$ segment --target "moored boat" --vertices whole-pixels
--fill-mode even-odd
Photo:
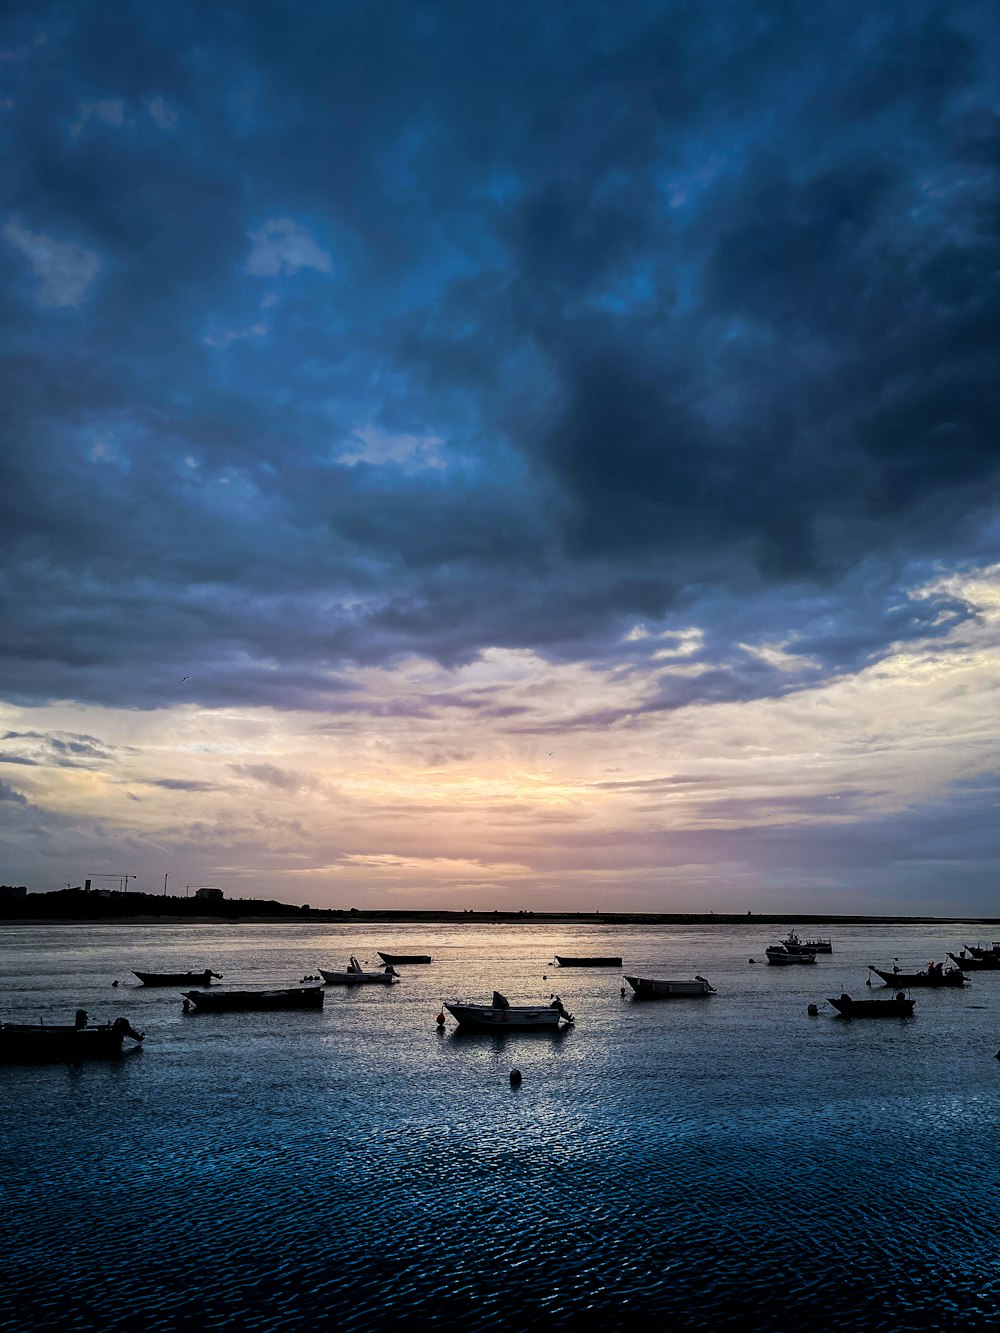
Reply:
[[[185,1013],[192,1009],[201,1012],[241,1012],[257,1010],[274,1010],[323,1008],[324,992],[322,986],[253,990],[223,990],[215,988],[209,991],[194,990],[183,992]]]
[[[0,1023],[0,1062],[68,1061],[121,1056],[126,1037],[137,1044],[130,1049],[137,1049],[145,1035],[134,1030],[125,1017],[101,1024],[89,1024],[86,1012],[78,1009],[75,1023],[63,1025],[39,1023]]]
[[[511,1005],[501,993],[495,991],[490,1005],[474,1004],[458,1000],[444,1003],[444,1007],[456,1020],[460,1026],[500,1032],[516,1030],[558,1030],[562,1024],[571,1025],[575,1020],[563,1007],[560,997],[556,996],[548,1005],[524,1006]]]
[[[915,1002],[912,998],[907,998],[901,991],[890,998],[882,1000],[875,999],[855,1000],[849,995],[843,992],[839,998],[830,997],[828,1001],[842,1017],[851,1018],[872,1017],[876,1018],[899,1017],[907,1017],[912,1016]]]
[[[1000,941],[994,941],[990,947],[971,945],[966,946],[967,951],[975,958],[992,957],[996,957],[1000,958]]]
[[[663,998],[701,996],[713,995],[717,993],[706,979],[698,975],[689,980],[660,980],[626,975],[625,979],[635,993],[637,998]]]
[[[869,970],[879,976],[887,986],[900,987],[961,987],[965,985],[966,979],[963,972],[957,968],[944,969],[941,964],[931,963],[925,971],[907,973],[897,969],[888,972],[869,965]]]
[[[806,951],[817,953],[832,954],[832,939],[829,937],[818,937],[811,940],[806,940],[802,942],[802,946]]]
[[[341,971],[318,969],[325,982],[331,985],[347,985],[372,984],[391,985],[399,979],[392,966],[388,964],[384,969],[366,971],[355,957],[351,955],[347,968]]]
[[[378,954],[385,964],[389,965],[404,964],[402,965],[419,964],[429,964],[433,961],[431,955],[423,955],[415,954],[411,955],[401,954],[392,954],[378,950]]]
[[[783,944],[767,946],[765,953],[768,964],[779,965],[808,964],[816,962],[816,955],[801,948],[791,951]]]
[[[963,952],[958,955],[949,952],[948,956],[958,968],[968,971],[1000,971],[1000,956],[985,954],[980,957],[970,956]]]
[[[206,987],[210,986],[213,979],[222,980],[222,974],[218,974],[207,968],[200,972],[166,973],[155,973],[133,970],[133,975],[139,978],[140,983],[145,986],[201,986]]]
[[[555,961],[562,967],[622,967],[622,957],[602,956],[565,956],[555,955]]]

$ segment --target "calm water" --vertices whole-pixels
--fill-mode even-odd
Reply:
[[[1000,975],[976,977],[968,991],[919,992],[914,1019],[851,1023],[805,1008],[843,990],[865,997],[866,962],[922,963],[982,934],[928,927],[836,929],[833,954],[811,967],[764,967],[768,928],[606,929],[478,927],[22,927],[7,930],[0,945],[0,1013],[6,1019],[68,1021],[79,1004],[96,1020],[123,1014],[148,1036],[140,1054],[113,1064],[0,1069],[3,1139],[1,1327],[16,1329],[306,1329],[321,1321],[354,1330],[391,1327],[632,1329],[825,1328],[888,1330],[996,1327],[1000,1314],[1000,1061]],[[375,949],[434,954],[432,966],[406,968],[395,988],[329,989],[322,1013],[183,1016],[176,991],[110,986],[130,971],[212,967],[230,982],[293,984],[318,967],[344,967],[350,952],[376,962]],[[434,1024],[443,997],[487,998],[495,985],[515,1003],[543,1000],[556,988],[578,1023],[564,1035],[459,1036]],[[643,1003],[621,998],[618,971],[549,968],[553,952],[622,954],[628,970],[651,976],[708,976],[720,993],[712,999]],[[523,1070],[522,1087],[509,1087],[511,1068]]]

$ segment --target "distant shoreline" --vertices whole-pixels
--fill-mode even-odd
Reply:
[[[462,912],[378,909],[339,910],[298,912],[292,917],[280,915],[202,915],[194,916],[143,914],[118,916],[6,918],[2,926],[111,926],[282,925],[286,926],[390,924],[445,925],[596,925],[603,926],[766,925],[794,927],[831,926],[869,926],[954,925],[1000,927],[1000,918],[968,916],[898,916],[768,913],[670,913],[620,912],[598,913],[523,912]]]

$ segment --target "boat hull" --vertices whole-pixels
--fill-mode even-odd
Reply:
[[[836,1009],[839,1015],[846,1018],[879,1018],[908,1017],[912,1016],[915,1002],[913,999],[896,997],[884,1000],[853,1000],[850,996],[843,995],[837,998],[829,998],[828,1002]]]
[[[242,1012],[260,1010],[321,1009],[324,1002],[324,992],[322,986],[303,988],[291,988],[255,991],[227,991],[221,990],[184,992],[184,997],[197,1012]]]
[[[326,984],[349,986],[372,984],[387,986],[396,982],[399,979],[389,972],[370,972],[330,971],[320,968],[319,972]]]
[[[507,1009],[450,1002],[443,1005],[461,1026],[500,1032],[522,1030],[555,1030],[559,1028],[561,1016],[559,1010],[546,1006],[512,1006]]]
[[[406,964],[404,965],[419,964],[429,964],[433,961],[431,955],[399,955],[378,951],[379,956],[387,965]]]
[[[779,966],[815,964],[816,960],[816,954],[804,952],[792,953],[784,949],[770,948],[766,951],[766,960],[768,964]]]
[[[959,969],[969,971],[1000,971],[1000,957],[992,955],[987,955],[980,957],[960,957],[949,952],[948,956]]]
[[[703,997],[715,994],[714,988],[701,977],[689,980],[662,980],[635,977],[626,975],[625,979],[635,993],[637,998],[652,999]]]
[[[206,987],[210,986],[213,978],[220,978],[217,974],[206,968],[203,972],[165,973],[161,974],[144,972],[134,970],[133,973],[143,986],[179,986]]]
[[[599,957],[576,957],[555,955],[555,961],[562,967],[622,967],[622,958],[609,956]]]
[[[25,1062],[65,1061],[74,1062],[84,1060],[120,1057],[127,1052],[123,1049],[126,1036],[138,1043],[142,1041],[142,1034],[133,1031],[127,1021],[119,1020],[114,1023],[86,1026],[4,1023],[0,1025],[0,1062],[20,1063]]]
[[[938,974],[920,973],[887,972],[870,966],[869,970],[882,979],[885,985],[897,988],[904,987],[961,987],[965,985],[966,979],[962,971],[952,970]]]

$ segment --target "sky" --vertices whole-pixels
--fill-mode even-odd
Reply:
[[[148,893],[218,885],[227,895],[340,907],[996,914],[1000,900],[1000,515],[1000,18],[992,3],[617,3],[438,0],[8,3],[0,22],[0,881],[44,891],[128,873]]]

